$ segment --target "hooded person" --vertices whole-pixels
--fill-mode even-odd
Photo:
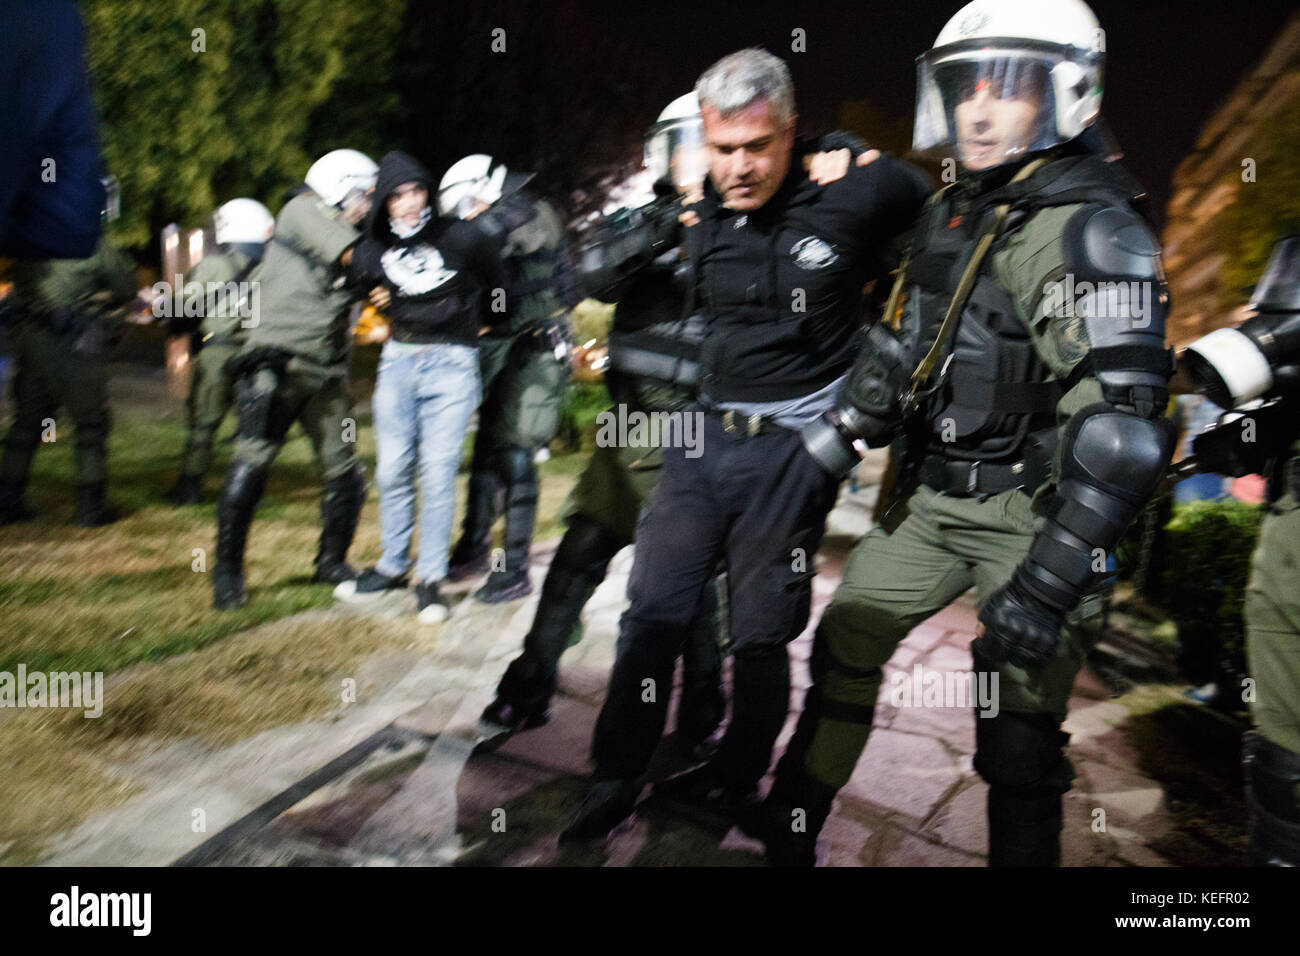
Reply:
[[[396,151],[383,156],[378,173],[374,202],[351,266],[353,280],[372,288],[371,302],[391,320],[391,334],[382,351],[373,402],[383,553],[377,564],[335,590],[336,596],[347,602],[369,602],[402,589],[411,570],[410,543],[416,520],[416,477],[418,464],[422,496],[419,557],[415,565],[416,593],[421,623],[435,623],[445,618],[448,608],[437,587],[447,572],[448,545],[454,512],[454,483],[465,433],[481,395],[478,337],[483,330],[510,320],[504,304],[506,279],[496,244],[473,223],[439,216],[430,203],[430,173],[407,153]]]

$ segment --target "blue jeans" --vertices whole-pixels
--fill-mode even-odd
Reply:
[[[394,577],[406,574],[411,568],[410,545],[415,524],[417,456],[419,465],[422,502],[416,578],[426,583],[441,581],[447,573],[449,542],[455,507],[455,480],[467,427],[481,397],[478,350],[474,347],[448,344],[410,345],[389,340],[382,351],[373,401],[373,416],[377,450],[376,480],[379,489],[383,554],[376,568],[383,574]]]

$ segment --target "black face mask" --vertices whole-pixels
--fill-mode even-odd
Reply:
[[[265,243],[245,242],[223,244],[225,249],[232,251],[237,252],[256,262],[262,258],[265,248]]]

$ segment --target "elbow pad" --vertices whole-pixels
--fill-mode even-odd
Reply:
[[[1085,407],[1067,423],[1061,441],[1061,480],[1048,507],[1045,525],[1034,538],[1028,555],[1015,574],[1021,585],[1044,603],[1063,613],[1072,610],[1104,566],[1131,522],[1156,489],[1166,471],[1175,443],[1175,426],[1166,419],[1144,418],[1101,403]]]
[[[1167,291],[1159,265],[1159,244],[1143,220],[1128,208],[1090,204],[1077,211],[1067,223],[1062,236],[1065,276],[1064,288],[1051,292],[1058,305],[1071,309],[1083,322],[1089,349],[1075,373],[1095,375],[1107,403],[1134,408],[1143,418],[1161,414],[1168,400],[1167,381],[1174,367],[1171,354],[1165,346],[1165,320],[1168,309]]]

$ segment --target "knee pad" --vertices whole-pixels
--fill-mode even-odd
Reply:
[[[825,666],[831,666],[857,676],[877,675],[893,654],[900,640],[906,636],[906,632],[898,633],[897,619],[883,612],[870,602],[844,598],[837,595],[819,625],[814,647],[815,655],[820,644]]]
[[[234,506],[248,508],[256,505],[265,490],[268,476],[268,469],[237,461],[231,464],[221,494],[222,499]]]
[[[1073,766],[1062,751],[1070,736],[1060,731],[1057,719],[1051,714],[1003,711],[993,718],[976,717],[976,750],[974,765],[977,772],[991,786],[1044,794],[1063,794],[1070,789],[1074,776]]]
[[[352,506],[359,508],[363,504],[367,490],[367,486],[364,467],[358,462],[352,465],[344,472],[328,480],[324,488],[324,497],[329,501],[337,501],[340,506]]]
[[[534,496],[537,483],[537,477],[533,451],[521,446],[511,445],[500,450],[497,457],[499,473],[510,489],[533,489]]]

